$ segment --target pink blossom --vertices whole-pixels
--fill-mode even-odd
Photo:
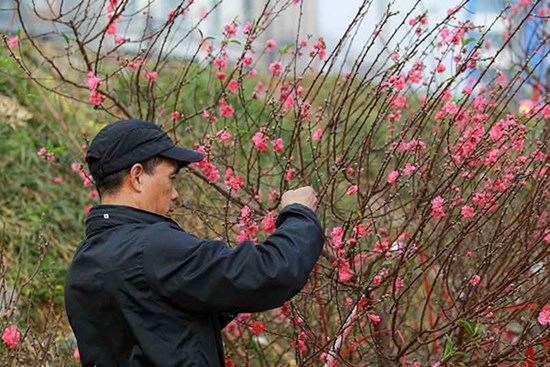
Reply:
[[[143,58],[141,57],[137,57],[134,61],[130,61],[128,64],[128,67],[132,70],[134,71],[138,69],[143,63]]]
[[[273,39],[271,39],[266,42],[266,51],[270,52],[271,51],[275,48],[277,44],[275,40]]]
[[[261,132],[256,132],[252,139],[254,143],[255,149],[261,152],[263,151],[267,151],[268,147],[267,142],[267,137]]]
[[[81,164],[76,162],[73,162],[71,165],[71,170],[74,172],[80,172],[81,170]]]
[[[239,88],[239,82],[233,79],[228,83],[228,89],[231,93],[235,94],[238,88]]]
[[[106,32],[107,35],[115,35],[117,33],[117,29],[118,29],[117,25],[114,21],[108,25]]]
[[[350,196],[356,194],[358,190],[358,185],[352,185],[347,189],[346,194],[346,195]]]
[[[234,109],[231,104],[225,104],[220,107],[220,113],[222,117],[227,118],[233,116],[234,112]]]
[[[503,87],[506,85],[507,81],[507,79],[505,75],[501,70],[497,71],[497,84],[502,87]]]
[[[257,335],[262,333],[265,329],[265,324],[260,321],[254,321],[252,324],[252,330],[253,334]]]
[[[118,6],[118,4],[119,0],[109,0],[109,4],[107,6],[107,12],[110,12],[108,13],[115,11]]]
[[[21,335],[18,329],[15,325],[11,325],[13,326],[8,327],[4,330],[2,335],[2,339],[5,345],[10,349],[16,349],[20,340]]]
[[[436,70],[437,73],[442,73],[446,70],[445,66],[441,63],[437,65]]]
[[[226,186],[228,189],[232,189],[237,191],[241,189],[244,184],[244,180],[242,176],[238,175],[236,175],[234,176],[229,178],[226,182]]]
[[[354,226],[353,231],[359,239],[365,236],[366,234],[367,233],[365,224],[361,224],[363,223],[359,224],[355,227]]]
[[[252,28],[252,23],[249,21],[248,20],[244,26],[243,27],[243,31],[242,29],[243,34],[249,34]]]
[[[104,96],[96,91],[97,90],[95,90],[91,92],[89,96],[89,100],[94,106],[98,106],[101,105],[101,104],[105,98],[105,96]]]
[[[431,213],[433,217],[437,219],[438,218],[444,217],[446,215],[443,209],[444,199],[440,196],[435,197],[431,202],[432,206],[432,211]]]
[[[63,182],[63,177],[59,176],[57,176],[52,179],[53,182],[58,184]]]
[[[389,102],[390,105],[395,108],[401,108],[405,106],[407,101],[406,97],[402,95],[397,95],[390,97]]]
[[[176,18],[178,14],[177,13],[177,9],[175,8],[170,8],[168,12],[168,21],[172,21]]]
[[[296,172],[294,168],[290,167],[292,168],[288,168],[285,174],[285,179],[287,182],[292,180],[294,177]]]
[[[10,49],[13,49],[17,47],[19,43],[19,39],[18,36],[14,36],[14,37],[8,39],[7,44]]]
[[[368,319],[372,322],[375,323],[379,323],[381,320],[380,316],[374,314],[368,313],[370,314],[367,314]]]
[[[323,130],[319,128],[319,129],[316,130],[313,135],[312,138],[313,141],[317,141],[321,140],[323,134]]]
[[[216,137],[219,142],[224,142],[230,140],[232,137],[232,135],[228,132],[225,130],[221,130],[216,133]]]
[[[76,361],[80,361],[80,355],[78,347],[75,347],[73,353],[73,357]]]
[[[538,322],[543,326],[550,325],[550,310],[542,310],[539,314],[537,318]]]
[[[307,347],[304,341],[302,340],[295,340],[291,342],[292,347],[296,349],[299,354],[302,354],[306,352],[307,351]],[[294,2],[295,3],[300,1],[302,0],[293,0]]]
[[[462,217],[467,218],[472,218],[475,214],[474,208],[470,206],[466,205],[461,208],[461,213]]]
[[[262,222],[263,228],[266,233],[273,233],[275,230],[275,215],[271,212],[263,218]]]
[[[475,275],[471,278],[470,283],[473,286],[475,286],[479,285],[481,279],[480,276],[476,274],[477,275]]]
[[[214,61],[214,66],[220,69],[223,69],[227,67],[227,61],[225,59],[221,58],[216,58]]]
[[[279,61],[275,61],[277,62],[274,62],[269,65],[269,69],[273,76],[280,76],[282,73],[284,69],[283,64]]]
[[[253,57],[249,56],[242,58],[242,63],[247,66],[251,66],[252,65],[254,61]]]
[[[143,76],[145,80],[149,80],[153,83],[155,83],[158,75],[156,71],[149,72],[146,70],[143,71]]]
[[[241,230],[237,236],[236,239],[237,242],[243,242],[249,239],[247,232],[245,230]]]
[[[99,85],[100,81],[100,79],[94,75],[93,71],[89,71],[88,74],[88,89],[92,91],[96,90]]]
[[[115,43],[118,45],[123,43],[127,41],[128,40],[127,38],[123,36],[120,36],[115,38]]]
[[[389,83],[390,83],[399,91],[404,89],[406,85],[406,77],[403,75],[399,76],[393,75],[389,78]]]
[[[403,173],[407,176],[411,176],[415,171],[418,168],[415,165],[408,163],[405,166],[404,170],[403,168]]]
[[[177,111],[175,111],[171,113],[171,119],[174,119],[175,120],[180,118],[181,117],[181,113]]]
[[[273,140],[271,143],[273,148],[275,152],[280,153],[284,152],[284,146],[282,138],[280,138]]]
[[[399,176],[399,172],[396,170],[393,171],[389,173],[391,174],[388,175],[387,182],[390,184],[394,184],[397,180]]]
[[[342,238],[344,233],[342,228],[340,227],[334,227],[330,234],[331,238],[331,243],[330,241],[331,246],[337,249],[341,247],[342,247],[343,242]]]
[[[340,260],[339,262],[338,260],[338,267],[339,281],[344,283],[348,282],[352,279],[354,274],[351,270],[351,267],[348,261],[344,260]]]
[[[236,24],[232,23],[224,26],[224,34],[225,34],[227,38],[231,38],[235,36],[237,33],[237,28]]]
[[[226,73],[224,72],[217,72],[215,75],[215,77],[219,80],[224,80],[226,77]]]

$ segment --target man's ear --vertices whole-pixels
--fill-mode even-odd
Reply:
[[[131,168],[127,177],[128,182],[130,186],[134,191],[141,192],[143,188],[144,176],[145,172],[143,166],[139,163],[135,163]]]

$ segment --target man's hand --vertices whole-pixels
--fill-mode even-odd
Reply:
[[[295,203],[299,203],[308,207],[314,211],[316,211],[317,207],[317,195],[314,189],[310,186],[306,186],[294,190],[290,190],[285,192],[282,196],[281,200],[281,204],[283,208],[288,205]]]

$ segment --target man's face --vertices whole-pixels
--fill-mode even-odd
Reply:
[[[151,175],[144,173],[143,178],[142,205],[142,209],[166,216],[171,216],[175,204],[179,196],[174,184],[179,168],[176,161],[168,159],[163,159],[159,165],[158,164]]]

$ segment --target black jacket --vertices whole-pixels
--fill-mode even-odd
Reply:
[[[221,331],[228,321],[227,314],[262,311],[278,307],[302,289],[321,252],[324,240],[323,231],[314,212],[299,204],[291,204],[281,211],[276,222],[276,230],[263,244],[255,245],[247,241],[232,249],[221,241],[199,239],[183,230],[177,223],[166,217],[130,207],[110,205],[101,205],[93,208],[87,220],[86,239],[78,247],[67,274],[65,289],[65,306],[69,321],[75,333],[83,366],[165,366],[192,367],[223,366],[223,351]]]

